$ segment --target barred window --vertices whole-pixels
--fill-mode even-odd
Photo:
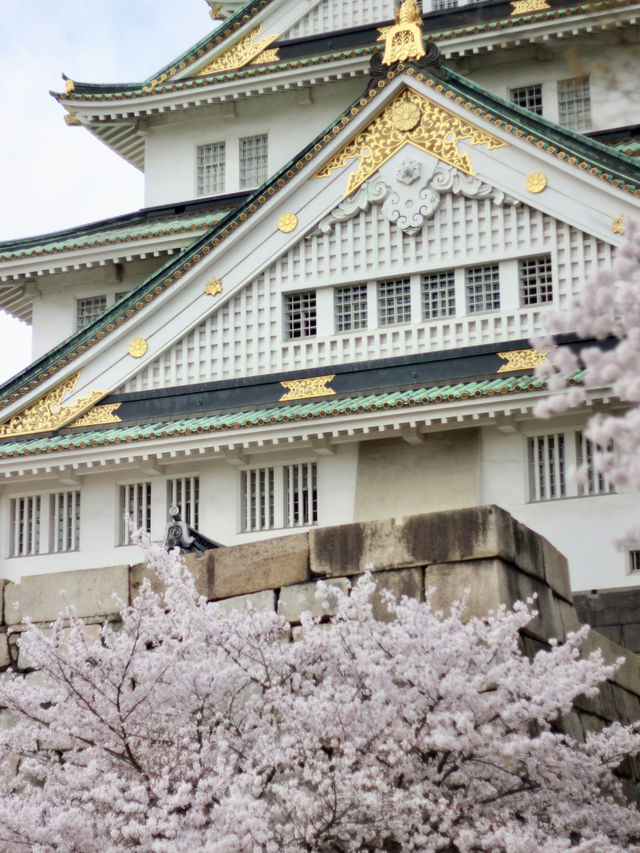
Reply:
[[[107,298],[106,295],[77,299],[77,310],[76,325],[78,330],[83,329],[99,317],[106,310],[107,304]]]
[[[253,531],[271,529],[276,527],[275,512],[275,471],[273,467],[243,471],[241,475],[241,530],[246,531]]]
[[[367,328],[367,284],[352,286],[336,288],[334,292],[334,304],[336,332],[342,332]]]
[[[591,113],[589,76],[582,76],[558,81],[558,122],[573,130],[585,130],[591,128]]]
[[[151,482],[143,482],[119,486],[119,528],[118,545],[129,545],[132,541],[128,523],[129,519],[136,528],[151,532]]]
[[[10,521],[9,556],[27,556],[40,554],[41,505],[41,496],[30,496],[10,499]]]
[[[499,265],[470,268],[466,270],[466,289],[467,309],[468,313],[474,313],[500,309]]]
[[[316,332],[316,291],[309,291],[304,293],[288,294],[285,298],[285,322],[287,338],[292,339],[315,336]]]
[[[199,146],[197,150],[197,196],[207,195],[225,192],[225,142],[218,142]]]
[[[538,115],[542,115],[542,84],[533,84],[524,87],[512,88],[510,91],[510,100],[518,106],[526,109]]]
[[[78,550],[80,546],[80,491],[67,491],[55,493],[49,496],[50,517],[49,536],[49,552],[66,552]]]
[[[197,530],[199,529],[199,477],[183,477],[172,479],[167,481],[167,515],[169,515],[169,509],[173,506],[177,506],[180,510],[182,520],[188,525]]]
[[[313,524],[318,521],[317,485],[317,467],[315,462],[285,466],[283,470],[284,490],[284,527],[295,527]]]
[[[267,180],[268,174],[268,138],[266,134],[240,139],[240,188],[245,189],[259,186]]]
[[[548,303],[553,300],[552,270],[551,255],[547,255],[533,258],[519,260],[519,279],[521,304],[525,306],[530,305]]]
[[[386,281],[378,283],[378,309],[379,325],[388,325],[411,322],[411,295],[410,280],[407,278],[398,280]]]
[[[629,573],[633,574],[640,573],[640,550],[636,549],[628,551],[628,559]]]
[[[433,10],[436,11],[441,10],[445,10],[451,8],[456,8],[458,5],[458,0],[433,0]]]
[[[578,468],[582,469],[585,477],[584,483],[579,486],[579,495],[593,495],[613,493],[615,491],[606,474],[597,470],[596,455],[604,453],[613,453],[613,443],[605,448],[599,445],[595,445],[581,432],[577,432],[575,436],[576,446],[576,460]]]
[[[565,454],[565,441],[564,434],[553,434],[528,438],[529,483],[530,501],[536,501],[566,497]]]
[[[453,270],[441,272],[425,274],[422,280],[422,295],[423,319],[426,320],[455,315],[455,283]]]
[[[251,469],[241,472],[241,531],[246,532],[258,531],[284,527],[300,527],[315,524],[318,520],[317,466],[315,462],[303,463]]]

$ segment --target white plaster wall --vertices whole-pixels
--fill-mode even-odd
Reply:
[[[564,43],[534,48],[522,48],[493,53],[488,57],[446,61],[448,65],[474,82],[509,101],[511,89],[538,83],[542,84],[543,117],[558,122],[557,81],[587,75],[590,79],[592,130],[620,127],[640,123],[640,101],[630,81],[636,79],[640,70],[640,57],[636,48],[619,43],[614,39],[612,43],[586,48],[582,41],[578,51]]]
[[[526,432],[501,433],[497,428],[484,428],[482,432],[482,490],[480,503],[496,503],[535,531],[546,537],[568,558],[573,591],[601,588],[622,587],[640,584],[640,578],[627,574],[627,554],[614,544],[637,524],[640,510],[640,497],[636,494],[622,494],[586,496],[534,502],[529,502],[528,495]],[[538,434],[558,432],[567,424],[575,425],[575,421],[543,421]]]
[[[243,101],[235,101],[190,111],[188,118],[173,114],[167,119],[159,120],[147,132],[145,154],[145,206],[153,206],[196,197],[196,155],[198,145],[226,141],[226,174],[225,193],[239,192],[239,138],[262,134],[268,134],[268,175],[272,175],[290,160],[343,111],[362,92],[362,79],[321,85],[276,95],[266,95]]]
[[[126,483],[151,481],[152,487],[151,538],[160,543],[164,538],[167,521],[167,479],[186,476],[198,476],[200,480],[200,531],[208,537],[227,545],[296,533],[309,528],[285,528],[247,533],[240,532],[240,468],[226,460],[205,458],[195,463],[175,465],[156,473],[123,466],[121,470],[82,478],[77,486],[63,485],[53,477],[24,483],[14,483],[0,494],[0,577],[14,582],[27,575],[137,563],[142,559],[138,546],[117,546],[119,519],[119,486]],[[29,494],[42,494],[42,516],[48,513],[48,492],[78,488],[81,492],[80,551],[9,558],[9,507],[11,498]],[[339,447],[326,455],[318,455],[312,449],[296,454],[281,452],[245,458],[248,466],[261,466],[313,461],[317,463],[319,504],[318,508],[319,524],[325,526],[349,522],[353,517],[358,447],[356,443]],[[47,539],[43,530],[40,547],[45,551]]]
[[[109,263],[103,266],[51,275],[39,283],[33,298],[33,360],[43,355],[77,331],[77,299],[107,295],[107,307],[113,305],[116,296],[137,286],[160,266],[164,261],[152,258],[116,265]]]

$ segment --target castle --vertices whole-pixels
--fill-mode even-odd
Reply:
[[[636,160],[640,105],[624,85],[611,88],[613,68],[628,78],[636,66],[637,4],[604,0],[590,7],[549,0],[406,3],[394,11],[392,0],[263,0],[222,4],[226,19],[196,44],[144,81],[123,86],[70,81],[57,97],[68,124],[84,128],[145,174],[145,207],[131,214],[52,234],[0,243],[0,307],[33,325],[35,362],[0,388],[0,574],[5,578],[137,562],[123,514],[161,540],[171,505],[180,505],[185,522],[223,544],[239,544],[312,527],[495,503],[541,534],[568,556],[573,590],[634,587],[640,577],[640,549],[619,553],[611,542],[637,519],[638,496],[616,493],[593,467],[583,488],[568,477],[572,465],[590,462],[594,450],[582,432],[590,411],[619,405],[607,388],[591,393],[587,406],[560,420],[540,421],[532,408],[547,392],[533,371],[551,353],[534,351],[529,343],[548,311],[568,306],[597,266],[609,264],[629,218],[639,214],[640,168]]]

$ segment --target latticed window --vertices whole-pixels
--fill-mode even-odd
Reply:
[[[335,323],[337,332],[343,332],[367,328],[367,286],[363,284],[352,286],[336,288],[334,292]]]
[[[510,89],[510,100],[518,106],[526,109],[538,115],[542,115],[542,84],[534,84],[526,86]]]
[[[80,491],[64,491],[49,495],[50,516],[49,537],[50,542],[49,547],[50,552],[66,552],[80,549]]]
[[[411,292],[410,279],[404,279],[378,282],[378,316],[380,325],[388,325],[411,322]]]
[[[181,514],[181,519],[188,525],[197,530],[199,527],[199,478],[194,476],[171,479],[167,481],[167,516],[169,509],[173,506],[179,507]]]
[[[591,128],[591,111],[589,77],[585,76],[558,81],[558,122],[571,130],[583,130]]]
[[[576,460],[578,468],[582,468],[585,478],[584,483],[579,486],[579,495],[593,495],[613,493],[614,489],[605,473],[597,471],[596,454],[613,454],[613,443],[606,448],[594,444],[581,432],[577,432],[575,436],[576,446]]]
[[[466,270],[466,286],[467,312],[472,313],[494,310],[499,310],[500,304],[499,265],[470,268]]]
[[[240,139],[240,180],[239,184],[241,189],[256,187],[265,182],[268,176],[268,139],[266,134]]]
[[[199,146],[197,150],[197,192],[198,196],[225,192],[225,142],[218,142]]]
[[[151,531],[151,482],[143,482],[120,486],[119,495],[119,531],[118,544],[123,545],[131,544],[131,536],[128,521],[133,522],[134,526],[147,532]]]
[[[533,258],[519,260],[519,279],[521,303],[523,306],[547,303],[553,301],[552,269],[551,255],[547,255]]]
[[[9,556],[28,556],[40,553],[41,511],[41,496],[30,496],[10,499],[10,521]]]
[[[458,0],[433,0],[433,11],[443,10],[451,8],[456,8],[458,5]]]
[[[284,502],[284,527],[294,527],[308,525],[318,522],[317,482],[317,467],[315,462],[284,466],[283,472]]]
[[[455,283],[453,270],[441,272],[425,274],[422,280],[422,296],[423,316],[425,320],[455,315]]]
[[[285,295],[285,316],[286,334],[288,339],[316,336],[316,291],[308,291],[307,292]]]
[[[255,531],[276,528],[275,509],[275,469],[270,467],[242,471],[241,478],[241,530],[246,531]]]
[[[315,524],[318,520],[317,467],[314,461],[295,464],[251,469],[241,472],[241,531],[246,532],[258,531],[284,527],[299,527]]]
[[[564,434],[551,434],[528,438],[529,486],[530,500],[535,501],[566,497],[565,456],[565,439]]]
[[[106,310],[107,304],[107,298],[106,295],[77,299],[77,317],[76,324],[78,330],[83,329],[95,320]]]

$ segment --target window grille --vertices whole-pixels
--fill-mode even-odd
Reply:
[[[336,332],[343,332],[367,328],[367,284],[353,286],[336,288],[334,292],[334,301]]]
[[[565,456],[565,440],[563,434],[552,434],[528,438],[529,482],[530,501],[535,501],[566,497]]]
[[[10,504],[10,529],[9,556],[28,556],[40,553],[41,496],[30,496],[11,499]]]
[[[578,467],[583,469],[587,479],[579,488],[579,495],[593,495],[613,493],[614,489],[605,473],[598,471],[595,462],[595,456],[599,453],[613,453],[613,445],[611,444],[606,448],[594,444],[581,432],[577,432],[575,436],[576,446],[576,459]]]
[[[199,477],[184,477],[172,479],[167,481],[167,515],[170,507],[175,506],[179,507],[181,512],[181,519],[188,525],[197,530],[199,529]]]
[[[433,0],[433,10],[436,11],[443,10],[451,8],[456,8],[458,5],[458,0]]]
[[[591,111],[589,77],[585,76],[558,81],[558,122],[571,130],[583,130],[591,128]]]
[[[241,189],[257,187],[266,181],[268,176],[268,139],[266,134],[240,139],[240,179],[239,184]]]
[[[246,531],[252,531],[276,528],[275,511],[275,469],[271,467],[243,471],[241,477],[241,530]]]
[[[118,545],[131,545],[131,536],[128,521],[131,520],[136,528],[151,532],[151,482],[120,485],[120,497],[119,530]]]
[[[468,313],[474,313],[500,309],[499,265],[491,265],[491,266],[470,268],[466,270],[466,287],[467,309]]]
[[[379,326],[403,323],[411,322],[411,294],[410,279],[406,279],[378,282],[378,310]]]
[[[318,519],[317,496],[317,467],[315,462],[284,466],[283,472],[284,488],[284,527],[297,527],[316,523]]]
[[[294,339],[316,335],[316,294],[314,290],[302,293],[288,294],[285,298],[285,318],[287,338]]]
[[[453,270],[435,273],[425,274],[422,280],[422,295],[423,319],[426,320],[455,315],[455,283]]]
[[[547,303],[553,301],[552,269],[551,255],[541,256],[541,257],[519,260],[519,269],[520,297],[522,306]]]
[[[107,304],[107,298],[105,294],[100,296],[85,298],[77,300],[77,329],[81,330],[98,318],[106,310]]]
[[[197,195],[207,195],[225,192],[225,142],[219,142],[200,146],[197,150]]]
[[[629,573],[633,574],[640,573],[640,550],[635,549],[628,552],[629,564]]]
[[[50,494],[49,499],[50,508],[49,547],[50,552],[66,552],[80,549],[80,491],[69,491]]]
[[[526,109],[538,115],[543,115],[542,104],[542,84],[533,84],[527,86],[510,89],[510,100],[518,106]]]

